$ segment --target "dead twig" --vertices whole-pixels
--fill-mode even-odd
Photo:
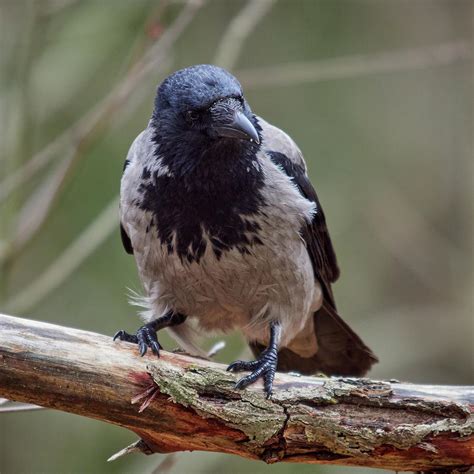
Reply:
[[[26,230],[21,228],[16,229],[12,245],[6,245],[7,252],[0,256],[4,259],[11,258],[12,254],[18,252],[36,233],[45,221],[70,169],[75,165],[80,154],[95,135],[104,129],[114,115],[117,109],[122,106],[148,74],[155,73],[160,70],[160,65],[168,64],[166,58],[170,50],[199,10],[204,4],[205,0],[189,0],[184,7],[174,22],[131,68],[123,80],[118,83],[99,105],[87,114],[69,129],[64,132],[44,149],[32,158],[22,167],[10,175],[0,184],[0,202],[8,197],[12,191],[23,184],[37,172],[49,164],[62,149],[69,147],[73,158],[68,154],[65,167],[56,177],[63,177],[55,180],[56,184],[54,188],[49,186],[46,199],[40,201],[41,207],[34,225],[28,226]],[[38,204],[36,201],[27,202],[25,209]]]
[[[47,295],[65,281],[84,260],[94,252],[96,248],[100,245],[110,236],[113,231],[117,229],[119,200],[117,196],[105,207],[99,215],[66,249],[41,275],[6,302],[5,307],[10,310],[13,309],[18,312],[23,313],[30,310]]]
[[[231,69],[235,66],[245,41],[263,18],[270,10],[277,0],[249,0],[248,2],[231,21],[225,33],[222,38],[214,59],[214,63],[227,69]]]
[[[403,50],[387,51],[376,54],[356,55],[303,62],[298,62],[247,69],[241,69],[236,73],[244,87],[249,89],[272,86],[285,86],[303,83],[315,83],[321,81],[341,79],[407,70],[441,66],[472,59],[472,47],[468,41],[457,41],[433,46]]]

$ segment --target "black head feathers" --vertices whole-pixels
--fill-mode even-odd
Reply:
[[[190,155],[182,146],[187,146],[188,151],[204,150],[211,151],[215,146],[233,149],[247,147],[249,143],[258,144],[260,140],[258,123],[244,97],[240,83],[227,71],[214,65],[197,65],[177,71],[165,79],[158,89],[151,123],[155,130],[155,142],[160,146],[162,151],[166,149],[169,155],[173,153],[170,148],[179,149],[180,156]]]
[[[188,109],[206,109],[219,99],[230,98],[232,97],[242,99],[242,87],[236,78],[226,70],[220,67],[212,65],[197,65],[176,71],[165,79],[158,88],[155,103],[155,113],[168,109],[172,109],[178,112],[184,112]]]

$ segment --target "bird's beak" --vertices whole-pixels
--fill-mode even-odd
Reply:
[[[237,110],[232,112],[233,114],[232,118],[224,124],[215,125],[213,128],[216,133],[219,137],[235,138],[253,141],[258,144],[260,143],[259,136],[254,126],[248,118],[240,111]]]

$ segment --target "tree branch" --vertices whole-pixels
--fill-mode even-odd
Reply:
[[[261,385],[257,384],[243,391],[236,391],[233,387],[238,375],[226,372],[223,365],[178,354],[163,352],[159,360],[151,355],[140,358],[135,347],[126,343],[113,343],[110,337],[40,322],[0,315],[0,396],[70,412],[116,424],[135,432],[142,440],[133,447],[147,453],[201,450],[236,454],[247,458],[275,462],[280,461],[353,465],[400,470],[466,469],[474,463],[474,387],[437,386],[353,379],[319,378],[277,374],[272,401],[264,398]]]
[[[235,73],[246,90],[260,87],[283,86],[365,76],[449,65],[461,61],[470,61],[473,55],[472,44],[468,41],[459,40],[440,44],[403,50],[384,51],[379,53],[361,54],[301,62],[290,62],[285,64],[264,66],[239,70]]]

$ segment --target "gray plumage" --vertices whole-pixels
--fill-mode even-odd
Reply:
[[[257,356],[270,342],[270,323],[278,323],[277,337],[279,368],[307,373],[322,371],[328,374],[363,375],[376,360],[371,351],[337,314],[331,287],[339,273],[322,209],[306,174],[306,166],[300,150],[287,134],[253,114],[241,94],[240,85],[230,74],[212,66],[198,66],[177,73],[159,88],[153,119],[130,147],[122,180],[120,205],[122,236],[126,250],[134,254],[145,295],[140,302],[146,307],[142,319],[149,322],[170,311],[187,315],[186,321],[169,329],[184,349],[195,354],[201,353],[194,336],[198,333],[241,331]],[[238,128],[249,134],[259,133],[251,140],[231,139],[226,124],[223,138],[210,135],[201,143],[203,131],[186,115],[190,129],[179,135],[170,128],[177,118],[159,118],[160,107],[190,109],[190,98],[172,104],[167,98],[177,86],[184,97],[191,96],[200,111],[208,89],[213,93],[206,110],[223,103],[224,110],[241,110],[253,126],[243,117]],[[233,212],[232,222],[241,230],[239,239],[234,238],[226,220]],[[193,163],[179,158],[189,150],[182,144],[189,140]],[[212,155],[215,166],[206,165],[207,154]],[[198,83],[199,97],[195,98],[191,88]],[[239,208],[228,200],[245,201]],[[214,218],[225,205],[226,215]],[[169,159],[170,149],[177,152],[177,158]],[[166,201],[166,208],[156,203],[162,199]],[[168,135],[158,135],[164,128]],[[220,90],[220,78],[224,84]]]

